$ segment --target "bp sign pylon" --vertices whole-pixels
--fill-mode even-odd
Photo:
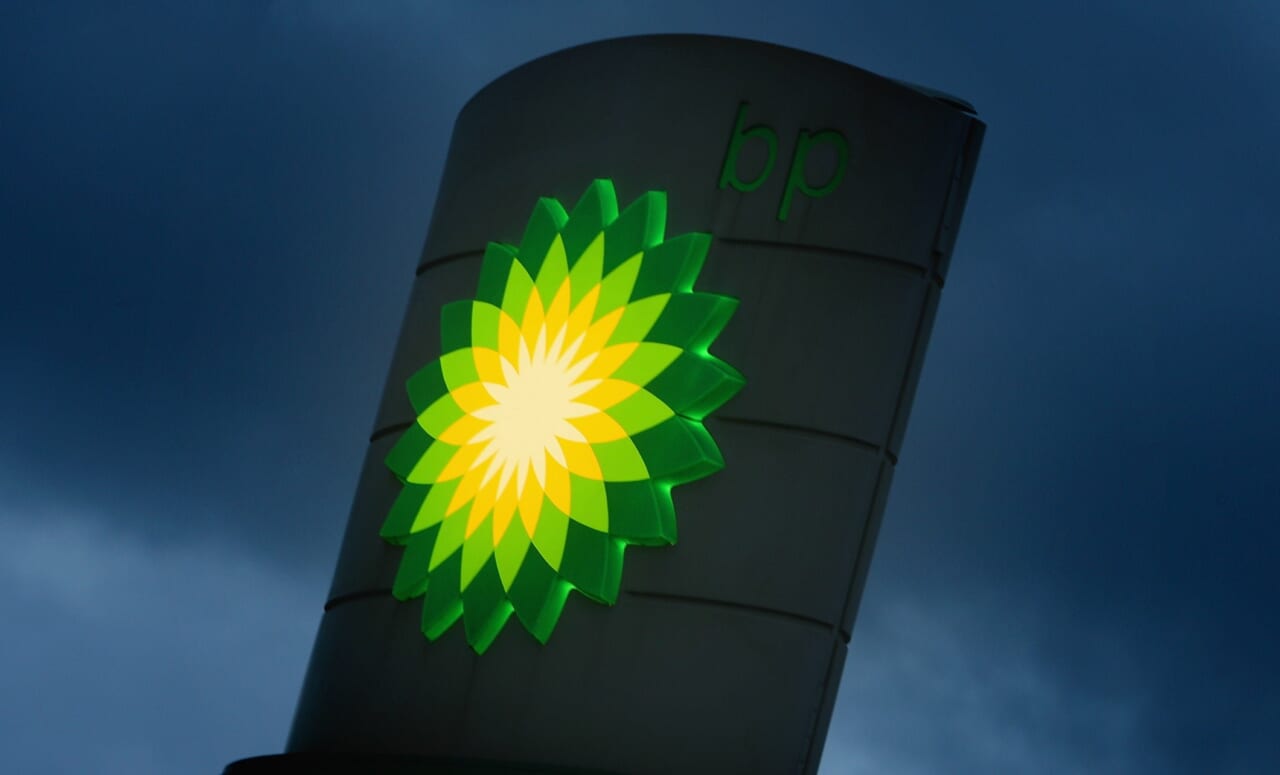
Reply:
[[[421,772],[802,773],[817,769],[857,607],[984,128],[963,102],[811,54],[761,43],[705,36],[645,36],[590,44],[531,61],[480,90],[458,117],[440,191],[286,752],[231,764],[227,772]]]

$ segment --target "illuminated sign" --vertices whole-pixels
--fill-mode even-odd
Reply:
[[[665,240],[666,196],[648,191],[619,214],[612,182],[596,179],[569,214],[555,198],[538,200],[519,246],[488,243],[475,299],[447,304],[442,309],[442,356],[411,376],[406,389],[417,416],[385,460],[404,485],[380,532],[387,541],[406,546],[392,592],[401,601],[423,596],[422,631],[434,641],[461,616],[469,645],[482,654],[513,613],[538,641],[546,643],[572,588],[605,605],[616,602],[625,544],[673,544],[677,535],[670,488],[711,474],[723,466],[723,459],[701,420],[737,392],[744,377],[706,351],[736,309],[736,299],[692,290],[712,237],[696,232]]]
[[[849,158],[849,145],[842,132],[835,129],[826,129],[815,132],[801,130],[797,136],[776,218],[783,223],[787,220],[795,193],[799,192],[813,199],[822,198],[835,191],[844,178]],[[740,192],[748,193],[756,190],[770,177],[777,159],[779,140],[777,131],[768,125],[761,124],[745,127],[746,115],[751,104],[743,102],[739,107],[726,151],[719,181],[719,188],[731,187]],[[760,172],[752,180],[742,181],[739,171],[739,156],[746,141],[751,139],[760,140],[766,144],[767,156]],[[810,152],[823,145],[829,146],[834,157],[834,165],[823,183],[815,185],[809,182]]]

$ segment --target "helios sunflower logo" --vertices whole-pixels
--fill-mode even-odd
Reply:
[[[723,459],[701,420],[741,388],[742,375],[706,351],[737,307],[734,298],[692,291],[712,238],[696,232],[664,240],[667,199],[662,192],[647,192],[619,214],[612,183],[596,179],[569,215],[555,198],[538,200],[519,246],[490,242],[485,252],[475,299],[451,303],[442,308],[442,355],[412,376],[406,386],[417,417],[388,455],[386,463],[405,485],[380,531],[386,540],[406,547],[392,593],[401,601],[423,596],[422,632],[434,641],[461,616],[469,645],[479,654],[488,648],[512,613],[539,642],[547,642],[571,588],[605,605],[616,602],[625,544],[672,545],[677,537],[670,488],[711,474],[723,466]]]

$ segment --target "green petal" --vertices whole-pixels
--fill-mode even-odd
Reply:
[[[651,382],[647,385],[647,389],[660,398],[677,413],[695,419],[701,419],[735,395],[745,382],[743,376],[735,369],[719,359],[709,355],[697,355],[685,352]]]
[[[527,225],[519,247],[518,259],[526,268],[530,276],[536,276],[551,247],[552,242],[569,219],[561,204],[553,198],[540,198],[536,204]]]
[[[630,482],[649,479],[649,473],[642,457],[630,438],[623,438],[613,441],[591,445],[606,482]]]
[[[517,260],[517,250],[512,246],[491,241],[486,247],[482,264],[476,299],[497,306],[501,305],[503,295],[511,264]]]
[[[508,314],[517,324],[521,322],[534,286],[534,281],[532,276],[520,262],[513,262],[510,268],[501,304],[502,310]]]
[[[701,478],[722,468],[724,461],[710,435],[699,422],[676,416],[633,437],[633,441],[644,458],[653,478],[679,483]]]
[[[624,310],[622,317],[607,344],[614,344],[643,341],[650,330],[659,319],[672,297],[668,294],[660,294],[631,302]],[[599,310],[596,317],[600,317]]]
[[[571,491],[570,497],[571,507],[569,516],[573,521],[603,533],[608,531],[608,506],[605,490],[602,482],[569,474]]]
[[[549,305],[556,292],[569,275],[568,260],[563,242],[558,235],[553,241],[546,256],[539,269],[536,280],[536,286],[541,296],[544,309]]]
[[[419,510],[413,523],[410,527],[410,532],[416,532],[440,523],[445,519],[448,506],[462,479],[455,479],[450,481],[433,484]]]
[[[571,587],[548,565],[537,552],[530,552],[526,558],[508,595],[518,618],[540,643],[546,643],[560,615]]]
[[[385,463],[402,481],[410,479],[412,473],[424,455],[435,442],[419,425],[415,424],[407,427],[385,458]],[[415,483],[429,483],[416,480]]]
[[[444,377],[439,359],[432,361],[412,375],[406,382],[406,388],[411,404],[416,412],[422,412],[439,398],[447,393],[449,389]]]
[[[433,441],[413,467],[405,478],[406,481],[418,484],[430,484],[436,482],[438,478],[460,447],[437,440]],[[411,432],[419,432],[426,435],[418,425],[413,425],[406,432],[406,437]],[[397,451],[393,448],[392,455]],[[388,464],[390,466],[390,455]]]
[[[632,256],[662,242],[666,219],[666,193],[658,191],[650,191],[633,201],[606,230],[604,265],[607,272]],[[670,290],[665,288],[658,292]]]
[[[476,369],[473,351],[469,347],[446,353],[440,360],[442,374],[448,387],[452,391],[470,383],[478,382],[480,378]]]
[[[640,342],[636,350],[611,376],[614,379],[626,381],[644,387],[679,357],[683,351],[678,347],[672,345],[648,342]]]
[[[459,574],[461,569],[461,557],[459,550],[463,545],[465,538],[465,530],[467,519],[466,509],[462,509],[447,517],[442,521],[429,562],[429,567],[433,570],[443,566],[456,557],[459,562]],[[461,590],[460,580],[458,590]]]
[[[604,236],[601,232],[592,241],[573,265],[569,273],[569,278],[571,287],[570,296],[570,308],[576,307],[579,301],[592,289],[601,283],[603,275]]]
[[[691,293],[693,283],[701,268],[711,241],[711,235],[702,233],[688,233],[669,240],[646,251],[634,292],[638,298],[660,293],[679,292]]]
[[[466,414],[450,393],[445,393],[417,416],[417,425],[437,439],[452,425]]]
[[[606,314],[624,305],[630,300],[635,282],[640,270],[643,254],[638,253],[607,274],[601,282],[601,290],[597,305],[596,317]]]
[[[650,481],[606,482],[610,511],[610,534],[634,544],[655,545],[667,545],[675,543],[677,537],[674,510],[668,488],[659,486]]]
[[[483,654],[495,639],[512,612],[512,606],[507,600],[494,562],[490,561],[481,568],[463,594],[463,618],[468,642],[478,654]]]
[[[569,518],[548,500],[544,498],[535,531],[532,537],[533,543],[539,554],[552,569],[558,569],[562,560],[565,543],[565,539]]]
[[[432,487],[424,485],[414,485],[410,484],[403,487],[393,504],[380,530],[380,536],[392,543],[401,544],[406,543],[418,514]]]
[[[655,426],[669,419],[675,414],[671,408],[646,389],[642,389],[605,411],[631,436]]]
[[[456,301],[445,304],[441,309],[441,332],[442,352],[447,353],[468,348],[473,345],[470,336],[472,308],[476,302],[468,301]]]
[[[593,600],[611,605],[616,601],[620,578],[624,545],[620,540],[575,523],[570,522],[567,535],[563,561],[559,570],[560,575]]]
[[[566,253],[571,260],[576,261],[600,232],[618,217],[617,200],[612,181],[598,179],[592,183],[574,207],[561,231]]]
[[[731,317],[738,304],[737,300],[731,297],[701,293],[681,293],[673,296],[662,312],[661,316],[647,333],[647,340],[670,344],[694,351],[704,351],[720,332]]]
[[[472,583],[480,569],[489,561],[494,552],[494,547],[492,537],[493,526],[492,521],[492,514],[484,517],[471,535],[465,538],[462,547],[462,565],[460,582],[464,591]],[[460,513],[467,511],[465,507]]]
[[[429,579],[423,604],[422,629],[427,638],[434,641],[448,629],[462,614],[463,603],[459,582],[461,559],[459,555],[455,554],[433,570]]]
[[[497,350],[499,343],[499,322],[502,312],[499,307],[482,302],[471,303],[469,332],[471,339],[470,346]]]
[[[510,590],[513,586],[528,553],[531,541],[516,515],[508,527],[494,552],[495,558],[504,589]]]
[[[403,601],[423,595],[426,591],[431,573],[429,569],[429,560],[436,538],[437,529],[433,528],[412,536],[409,540],[393,584],[392,594],[399,600]]]

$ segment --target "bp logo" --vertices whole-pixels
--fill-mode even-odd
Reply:
[[[536,639],[547,642],[571,588],[604,605],[616,602],[626,544],[669,545],[677,539],[671,487],[709,475],[723,466],[722,456],[700,420],[731,397],[744,383],[741,374],[706,351],[733,313],[736,299],[692,290],[712,238],[696,232],[664,240],[666,200],[663,192],[648,192],[619,213],[612,183],[597,179],[569,214],[555,198],[538,200],[519,246],[490,242],[484,255],[475,299],[449,303],[442,308],[442,356],[411,376],[406,388],[417,417],[385,460],[404,485],[380,532],[387,541],[406,546],[392,592],[401,601],[423,596],[422,631],[432,641],[462,617],[468,642],[478,654],[487,649],[512,613]]]

